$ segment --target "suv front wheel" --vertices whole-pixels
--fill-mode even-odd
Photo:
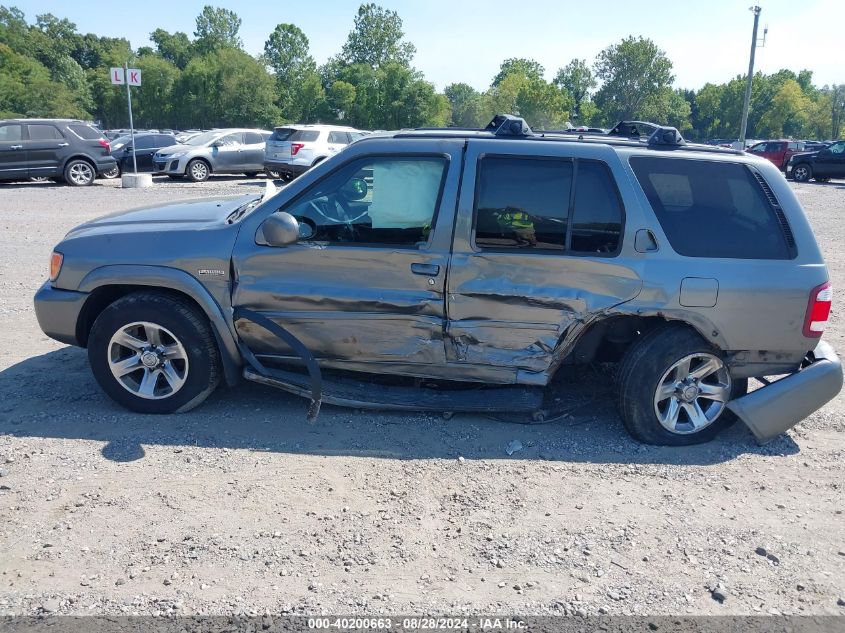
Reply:
[[[219,383],[219,355],[214,336],[204,315],[194,306],[177,296],[148,292],[138,292],[124,296],[107,307],[95,320],[89,337],[88,354],[93,374],[104,391],[116,402],[136,412],[162,414],[188,411],[203,402]]]
[[[800,163],[793,168],[792,173],[792,178],[797,182],[806,182],[810,180],[813,175],[812,169],[809,164],[804,163]]]
[[[691,329],[683,324],[668,324],[659,327],[644,335],[630,347],[618,370],[617,381],[617,407],[626,428],[633,437],[645,443],[672,446],[690,445],[710,441],[722,430],[732,424],[737,418],[726,408],[727,402],[747,392],[747,379],[732,379],[720,354]]]

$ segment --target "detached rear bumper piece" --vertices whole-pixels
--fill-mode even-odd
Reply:
[[[820,342],[808,356],[809,363],[797,372],[730,402],[726,405],[749,427],[761,444],[778,436],[823,406],[839,393],[843,385],[843,373],[840,359],[830,345],[825,342]]]

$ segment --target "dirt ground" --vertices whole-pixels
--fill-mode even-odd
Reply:
[[[488,612],[522,614],[845,614],[845,396],[841,396],[778,440],[760,448],[740,423],[708,445],[676,450],[638,445],[626,435],[609,399],[606,373],[588,370],[571,379],[571,416],[547,424],[531,425],[473,415],[370,414],[326,406],[314,427],[305,422],[306,401],[252,383],[216,392],[206,404],[184,416],[137,416],[118,407],[102,393],[89,372],[85,351],[55,343],[39,331],[31,299],[45,278],[50,250],[72,226],[111,211],[207,195],[260,191],[265,180],[218,179],[202,184],[160,181],[150,190],[124,190],[106,180],[84,189],[32,183],[0,186],[0,614],[259,614],[270,613],[451,614]],[[793,185],[814,226],[837,289],[845,288],[845,183]],[[826,339],[845,352],[845,328],[839,300]],[[505,448],[515,439],[524,447],[509,456]]]

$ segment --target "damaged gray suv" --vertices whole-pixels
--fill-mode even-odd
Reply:
[[[549,391],[567,388],[555,375],[566,364],[616,362],[616,403],[627,430],[642,442],[679,446],[709,440],[738,417],[763,441],[782,433],[832,399],[843,386],[840,360],[821,338],[832,305],[828,272],[804,212],[786,181],[770,162],[738,151],[686,144],[676,129],[626,122],[604,135],[533,132],[522,119],[500,114],[484,130],[428,129],[376,134],[360,140],[273,195],[193,201],[114,214],[74,228],[53,252],[50,277],[34,298],[42,331],[59,341],[88,348],[91,369],[107,395],[131,410],[148,413],[182,412],[198,405],[222,382],[234,386],[241,378],[275,386],[310,399],[309,418],[316,417],[321,402],[359,408],[436,411],[541,412]],[[748,379],[757,377],[764,386],[748,393]]]

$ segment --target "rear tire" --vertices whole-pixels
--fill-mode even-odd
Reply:
[[[792,178],[797,182],[808,182],[813,176],[812,167],[808,164],[804,163],[800,163],[792,168]]]
[[[747,392],[747,379],[731,379],[719,351],[710,345],[688,326],[680,323],[670,323],[658,327],[644,335],[630,347],[617,371],[617,408],[625,427],[634,438],[644,443],[668,446],[684,446],[710,441],[720,432],[735,422],[736,418],[724,405],[729,401]]]
[[[280,172],[274,170],[266,169],[265,172],[267,176],[268,177],[274,179],[280,179]]]
[[[203,182],[209,179],[210,173],[210,167],[206,162],[200,159],[192,159],[187,166],[186,173],[189,179],[194,182]]]
[[[108,171],[102,173],[102,177],[106,179],[114,179],[118,178],[121,174],[120,166],[116,165],[115,167]]]
[[[92,164],[85,160],[81,159],[76,159],[70,161],[66,166],[64,172],[64,179],[66,183],[72,186],[90,186],[94,181],[96,177],[96,171]]]
[[[251,172],[245,172],[245,176],[248,178],[256,178],[258,174],[258,172],[253,171]]]
[[[138,292],[124,296],[107,307],[95,320],[88,340],[88,355],[93,374],[104,391],[116,402],[133,411],[150,414],[178,413],[187,411],[201,404],[218,385],[220,373],[219,353],[213,333],[205,315],[185,299],[176,296],[151,292]]]

